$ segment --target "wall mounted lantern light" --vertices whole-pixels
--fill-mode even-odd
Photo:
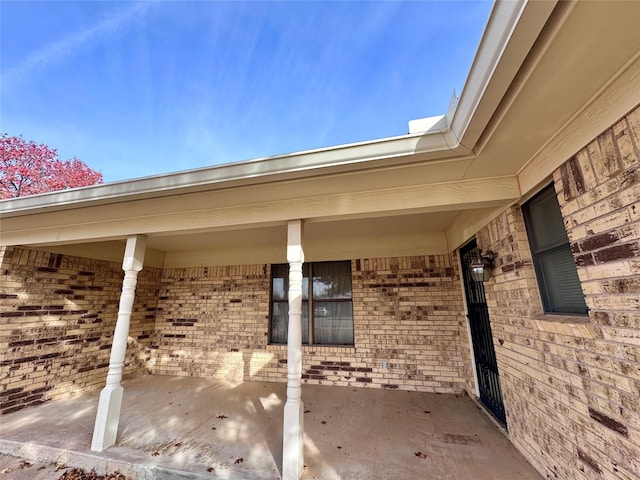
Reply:
[[[489,280],[493,266],[493,261],[496,255],[490,249],[486,255],[482,255],[482,249],[476,247],[474,254],[474,258],[469,267],[470,273],[473,280],[479,282],[485,282]]]

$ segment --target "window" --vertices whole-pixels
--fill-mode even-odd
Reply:
[[[545,313],[572,314],[587,314],[587,309],[569,242],[553,185],[551,185],[539,193],[523,206],[523,212],[542,300]]]
[[[304,263],[303,268],[302,297],[302,344],[331,345],[354,345],[351,276],[351,261],[337,261],[333,262]],[[289,264],[284,264],[272,265],[272,276],[270,328],[270,343],[286,344],[288,332],[288,288]]]

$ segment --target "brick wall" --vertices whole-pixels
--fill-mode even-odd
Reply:
[[[0,409],[5,413],[102,386],[105,381],[123,274],[118,263],[17,248],[3,249],[0,320],[2,357],[0,361]],[[311,383],[423,391],[460,392],[466,377],[463,345],[467,344],[457,266],[452,256],[359,259],[352,261],[356,347],[304,346],[303,382]],[[160,374],[206,376],[239,382],[245,380],[286,381],[286,346],[268,344],[270,266],[256,265],[163,270],[145,267],[139,276],[128,344],[125,377],[151,372]]]
[[[459,392],[464,388],[465,374],[461,342],[467,342],[457,264],[448,256],[352,260],[355,347],[304,346],[303,381],[307,383],[426,391]],[[157,318],[152,371],[159,374],[209,376],[237,382],[247,380],[286,381],[286,346],[268,344],[270,269],[267,264],[246,266],[169,269],[164,271]]]
[[[200,376],[224,379],[237,382],[254,378],[266,363],[273,360],[266,350],[268,326],[270,282],[269,266],[263,264],[257,265],[165,269],[162,275],[153,349],[152,372],[158,374]]]
[[[463,351],[468,349],[468,344],[460,280],[456,257],[452,255],[431,255],[433,256],[369,259],[355,260],[353,281],[354,299],[354,314],[357,355],[373,368],[376,381],[384,388],[396,388],[407,390],[450,392],[458,392],[464,389],[465,376]],[[389,363],[387,370],[381,368],[383,360]]]
[[[478,234],[479,246],[497,252],[496,269],[492,280],[486,284],[488,302],[511,440],[546,477],[567,479],[640,478],[640,190],[640,110],[635,110],[564,163],[554,174],[554,183],[572,247],[587,304],[590,310],[588,318],[543,316],[521,212],[518,206],[505,211]]]
[[[64,397],[104,385],[121,289],[123,274],[120,264],[12,247],[0,250],[0,395],[0,412],[4,414],[29,406]],[[129,376],[145,371],[154,324],[158,289],[159,269],[147,269],[139,275],[137,299],[132,318],[125,373]]]

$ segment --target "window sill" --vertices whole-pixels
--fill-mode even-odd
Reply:
[[[594,338],[589,316],[585,315],[542,314],[532,317],[532,323],[537,330],[546,332],[585,338]]]
[[[302,350],[305,354],[326,353],[351,353],[355,351],[355,346],[343,345],[302,345]],[[285,344],[267,344],[267,351],[287,351],[287,345]]]
[[[579,324],[590,323],[589,315],[581,315],[561,314],[543,313],[533,317],[534,320],[538,320],[550,322],[564,323],[575,324]]]

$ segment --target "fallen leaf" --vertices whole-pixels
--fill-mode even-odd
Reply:
[[[107,474],[105,477],[104,476],[105,480],[127,480],[127,477],[117,471],[112,474]]]
[[[233,463],[238,464],[244,463],[242,462],[244,461],[242,457],[238,459]]]
[[[127,480],[127,477],[117,471],[113,473],[108,473],[103,476],[96,473],[94,469],[87,473],[83,470],[78,468],[74,468],[65,472],[58,480]]]
[[[74,469],[68,470],[58,479],[60,480],[77,480],[82,478],[85,474],[83,470],[74,468]]]

